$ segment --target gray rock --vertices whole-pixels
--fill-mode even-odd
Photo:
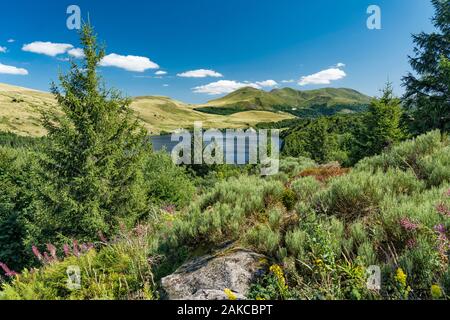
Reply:
[[[244,249],[232,249],[228,248],[215,254],[194,259],[184,264],[174,273],[162,279],[162,286],[167,294],[167,298],[171,300],[227,300],[228,298],[224,291],[226,289],[230,289],[238,299],[244,299],[248,291],[251,284],[262,271],[264,267],[264,256]]]

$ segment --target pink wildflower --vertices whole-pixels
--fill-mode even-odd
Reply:
[[[32,246],[32,251],[33,253],[39,261],[42,261],[43,259],[43,257],[39,250],[36,246]]]
[[[441,203],[436,206],[437,213],[438,212],[442,215],[446,216],[450,216],[450,209],[443,203]]]
[[[78,247],[78,242],[77,240],[73,240],[73,254],[77,257],[81,256],[80,255],[79,246]]]
[[[63,249],[65,256],[68,257],[72,254],[71,253],[69,245],[65,244],[64,243]]]
[[[407,231],[414,231],[418,229],[420,227],[419,224],[417,224],[413,222],[407,218],[402,218],[400,221],[400,223],[401,227],[405,229]]]
[[[1,262],[0,263],[0,268],[4,271],[6,276],[11,277],[12,277],[18,274],[17,272],[10,270],[8,266],[5,264]]]
[[[406,246],[408,249],[412,249],[416,247],[417,243],[415,239],[409,239],[406,244]]]
[[[56,254],[57,250],[56,247],[52,244],[47,244],[47,249],[50,254],[52,259],[56,261],[57,259],[58,261],[57,252]]]
[[[104,243],[108,243],[108,242],[107,238],[103,235],[102,231],[99,231],[98,234],[100,240]]]

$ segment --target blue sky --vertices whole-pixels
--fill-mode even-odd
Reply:
[[[189,103],[201,103],[240,86],[249,85],[269,90],[276,86],[305,90],[326,87],[349,87],[370,95],[376,95],[388,78],[394,83],[397,93],[401,95],[400,79],[410,68],[406,56],[412,53],[413,46],[410,34],[433,30],[430,19],[434,12],[429,0],[252,0],[162,0],[94,1],[80,0],[62,1],[14,0],[2,5],[0,13],[0,48],[0,78],[0,82],[48,91],[49,83],[56,78],[58,70],[67,69],[68,48],[62,48],[66,53],[55,55],[55,44],[71,44],[75,49],[79,46],[77,32],[66,27],[67,7],[74,4],[79,6],[84,20],[88,14],[100,39],[106,43],[109,60],[99,70],[109,85],[121,89],[126,95],[166,95]],[[369,30],[366,26],[368,5],[377,4],[381,9],[382,30]],[[155,75],[155,71],[166,71],[165,75]],[[41,45],[37,42],[50,42]]]

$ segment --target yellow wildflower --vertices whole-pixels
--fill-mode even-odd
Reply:
[[[227,288],[223,290],[225,291],[224,292],[229,300],[237,300],[237,296],[229,289]]]
[[[396,280],[402,287],[406,287],[407,277],[407,276],[403,270],[402,268],[398,268],[396,274],[395,278]]]
[[[270,267],[270,271],[276,276],[278,285],[281,291],[283,292],[287,290],[288,289],[285,278],[284,273],[282,269],[279,265],[273,265]]]
[[[443,294],[442,290],[440,286],[436,284],[435,284],[431,286],[431,294],[433,298],[434,299],[438,299],[442,298]]]

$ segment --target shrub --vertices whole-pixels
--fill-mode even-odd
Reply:
[[[74,255],[68,257],[61,261],[53,261],[38,269],[26,270],[21,274],[16,276],[10,284],[4,284],[0,293],[0,300],[71,300],[126,299],[154,299],[155,287],[148,255],[153,249],[153,245],[149,239],[150,229],[140,228],[135,235],[129,234],[125,235],[114,244],[109,244],[100,250],[92,249],[86,253],[78,256]],[[68,276],[68,269],[71,265],[79,268],[81,273],[81,287],[74,290],[67,286]]]
[[[259,252],[266,254],[274,254],[279,246],[280,240],[280,236],[279,232],[272,230],[269,226],[264,224],[259,224],[261,225],[257,225],[248,231],[245,237],[246,242],[248,243]]]
[[[406,194],[408,195],[424,189],[424,184],[417,179],[412,172],[405,172],[397,170],[390,170],[385,173],[379,172],[373,173],[361,171],[352,173],[346,176],[338,178],[332,181],[328,189],[318,194],[316,199],[321,210],[325,213],[335,215],[347,221],[372,214],[377,211],[381,202],[385,197]]]
[[[171,239],[174,244],[178,244],[185,243],[189,244],[208,243],[218,243],[228,240],[236,240],[248,226],[263,218],[266,207],[275,206],[281,202],[284,188],[280,182],[272,180],[264,180],[259,177],[253,176],[242,176],[217,183],[212,189],[201,197],[198,201],[191,205],[187,212],[174,221],[171,235]]]
[[[296,193],[298,200],[306,202],[310,202],[313,198],[316,193],[321,189],[321,184],[313,177],[304,177],[306,178],[301,178],[294,181],[291,185],[292,190]]]
[[[149,201],[158,204],[170,204],[175,205],[180,208],[185,206],[191,202],[194,196],[196,190],[194,185],[186,174],[185,169],[174,165],[170,156],[170,155],[164,152],[151,153],[147,158],[144,167],[144,177]]]
[[[449,145],[449,141],[447,136],[442,137],[439,131],[433,131],[415,138],[401,143],[393,147],[388,151],[380,155],[364,159],[356,165],[356,170],[375,172],[380,169],[386,171],[391,168],[397,168],[403,170],[413,169],[418,177],[422,177],[423,175],[417,162],[420,159],[434,154]]]

